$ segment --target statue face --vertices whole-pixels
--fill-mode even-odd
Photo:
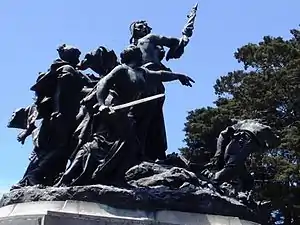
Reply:
[[[135,35],[139,36],[137,37],[142,37],[150,33],[151,32],[151,28],[149,27],[147,23],[143,22],[138,22],[134,25],[134,29]]]

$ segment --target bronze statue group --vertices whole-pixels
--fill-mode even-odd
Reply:
[[[114,51],[102,46],[91,52],[86,54],[83,60],[79,60],[81,53],[78,48],[63,44],[57,49],[59,58],[54,61],[46,73],[39,73],[35,84],[31,88],[36,97],[32,105],[15,111],[7,127],[23,129],[17,140],[23,144],[26,138],[32,134],[34,146],[27,169],[23,177],[12,189],[35,185],[52,186],[56,187],[78,185],[106,184],[125,185],[124,175],[128,169],[144,161],[166,160],[167,141],[163,113],[164,97],[165,89],[163,83],[178,80],[182,85],[191,86],[194,81],[189,77],[183,74],[173,72],[162,63],[163,59],[176,59],[180,58],[192,34],[196,8],[190,16],[188,24],[185,28],[182,38],[173,38],[152,34],[151,29],[145,21],[136,21],[130,25],[131,36],[130,45],[121,52],[119,61]],[[240,177],[245,190],[251,189],[253,181],[244,164],[247,157],[252,153],[260,149],[277,147],[279,143],[278,137],[272,133],[269,127],[254,121],[246,121],[229,127],[221,133],[218,139],[216,153],[208,167],[214,167],[216,171],[211,178],[212,182],[218,184],[230,180],[235,176]],[[90,69],[98,75],[82,73],[87,69]],[[169,49],[166,54],[164,47]]]
[[[36,185],[54,186],[71,185],[82,185],[102,183],[115,183],[122,184],[125,172],[131,167],[145,160],[155,161],[157,159],[163,160],[166,156],[167,144],[163,114],[164,95],[165,89],[163,83],[176,80],[180,81],[182,85],[191,86],[194,81],[186,75],[172,72],[161,63],[165,56],[164,47],[169,47],[168,59],[180,57],[186,44],[180,39],[151,34],[151,29],[145,21],[136,21],[130,27],[132,36],[128,47],[120,53],[120,63],[115,53],[102,46],[85,55],[84,59],[80,61],[81,52],[78,48],[63,44],[57,49],[59,56],[52,64],[47,72],[39,74],[36,82],[30,89],[35,92],[36,99],[32,105],[15,111],[8,127],[24,129],[17,138],[22,144],[28,136],[32,134],[34,145],[34,149],[30,159],[30,163],[22,179],[13,188]],[[97,76],[86,74],[81,72],[89,68],[99,75]]]

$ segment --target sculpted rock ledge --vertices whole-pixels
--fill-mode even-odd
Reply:
[[[96,202],[109,205],[113,207],[127,209],[136,209],[148,211],[165,210],[174,210],[186,212],[202,213],[229,216],[236,216],[242,219],[251,220],[255,218],[254,213],[244,205],[234,199],[222,196],[209,190],[209,189],[197,187],[190,185],[174,190],[164,186],[147,188],[130,188],[128,189],[102,185],[92,185],[90,186],[80,186],[53,188],[55,187],[40,188],[37,186],[21,188],[4,194],[0,202],[0,206],[4,206],[12,204],[36,201],[55,201],[76,200],[81,201]]]

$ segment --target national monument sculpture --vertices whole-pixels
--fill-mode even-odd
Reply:
[[[244,164],[250,153],[263,149],[279,146],[279,138],[273,134],[271,128],[255,120],[244,120],[232,125],[222,132],[218,139],[215,155],[203,171],[195,171],[187,160],[176,154],[166,155],[167,141],[163,111],[165,87],[162,82],[179,81],[182,85],[191,87],[195,81],[187,75],[175,72],[163,64],[161,60],[180,59],[193,33],[197,8],[196,4],[188,17],[188,21],[182,32],[182,38],[169,37],[153,34],[146,21],[135,21],[130,26],[131,37],[129,45],[120,53],[120,61],[114,51],[102,46],[85,55],[83,60],[79,60],[81,53],[78,48],[64,44],[57,48],[59,57],[51,65],[47,72],[39,74],[35,84],[31,88],[36,97],[32,105],[16,110],[7,127],[23,129],[16,139],[23,144],[28,136],[32,135],[34,146],[28,167],[20,181],[11,188],[11,192],[4,196],[1,202],[1,206],[29,201],[34,190],[35,200],[57,200],[51,193],[55,192],[59,199],[97,201],[124,207],[142,208],[144,203],[139,203],[127,196],[133,203],[129,206],[114,198],[103,200],[100,193],[96,194],[93,185],[104,185],[119,188],[136,193],[143,199],[148,198],[149,203],[148,207],[172,209],[176,210],[217,214],[234,216],[235,212],[240,213],[242,218],[251,220],[259,208],[256,203],[254,209],[250,194],[253,181]],[[242,188],[237,191],[249,194],[246,202],[239,201],[238,194],[228,196],[222,189],[222,184],[236,178],[240,178]],[[70,198],[71,187],[79,192],[85,192],[85,197],[74,192]],[[124,199],[123,192],[116,190],[116,196]],[[89,67],[96,75],[83,73]],[[171,195],[170,199],[160,198],[159,195]],[[30,197],[16,197],[19,192]],[[177,204],[176,199],[189,202]],[[172,200],[172,195],[178,196]],[[161,194],[156,194],[159,189]],[[164,48],[168,48],[167,54]]]

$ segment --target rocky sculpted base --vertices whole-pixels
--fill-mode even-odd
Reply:
[[[126,179],[129,187],[123,188],[104,185],[75,186],[71,187],[61,187],[57,188],[32,186],[14,190],[8,193],[4,194],[0,202],[0,206],[4,206],[19,203],[39,201],[63,201],[72,200],[90,202],[94,202],[108,205],[116,208],[151,211],[162,210],[173,210],[185,212],[189,212],[218,215],[240,217],[238,218],[253,221],[256,216],[253,211],[236,199],[224,196],[213,190],[207,186],[207,182],[201,180],[193,173],[178,167],[171,167],[150,163],[143,163],[134,167],[127,172]]]

